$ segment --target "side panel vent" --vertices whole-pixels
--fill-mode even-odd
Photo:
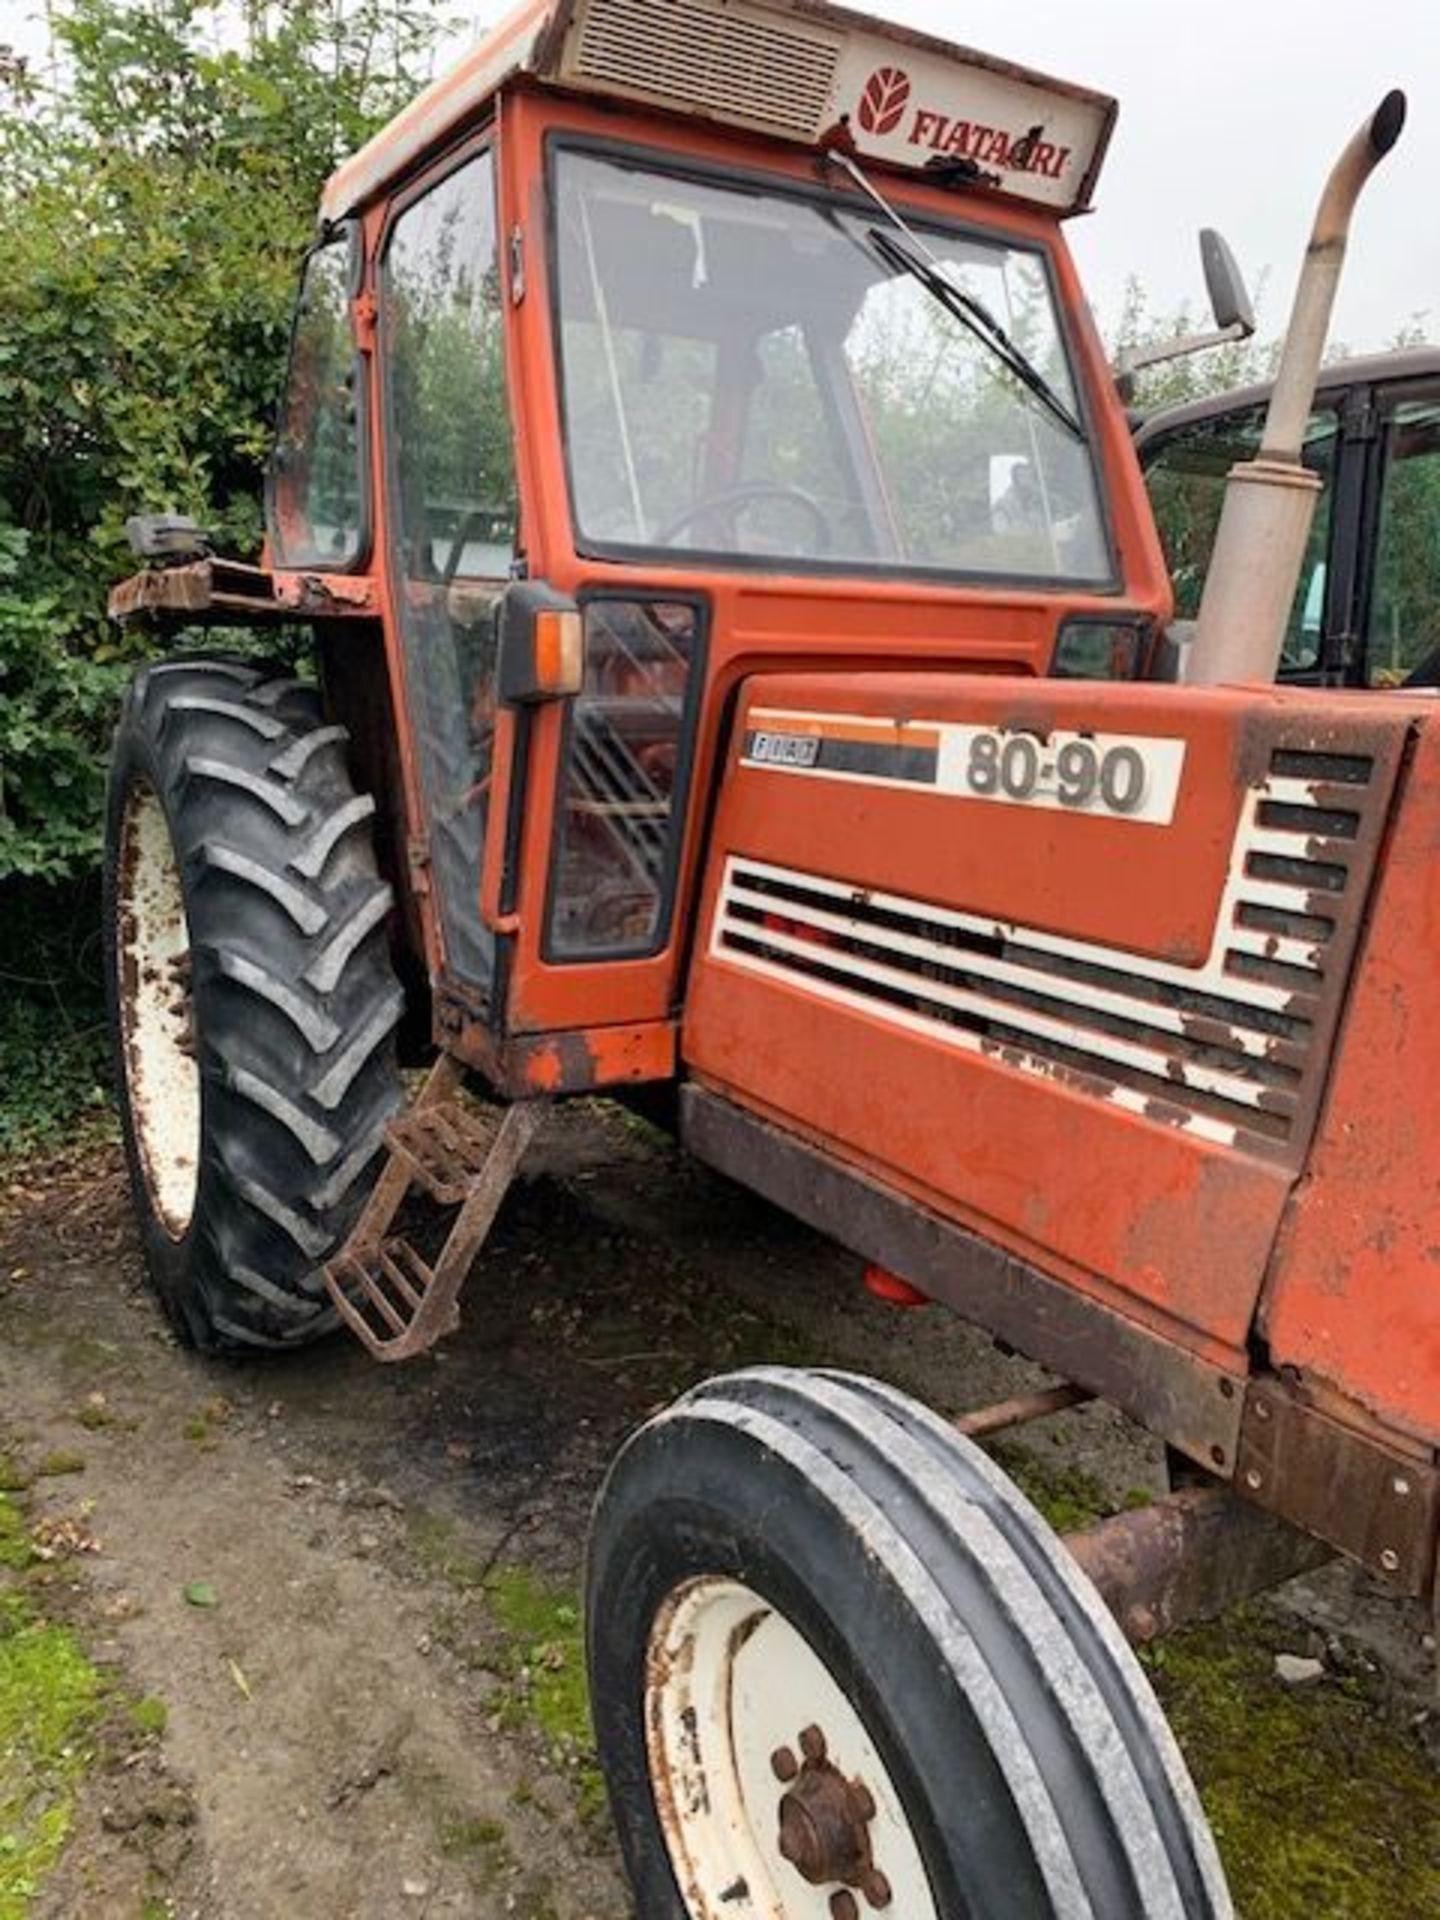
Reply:
[[[1309,1135],[1388,796],[1389,778],[1375,779],[1373,759],[1284,749],[1273,754],[1269,775],[1246,794],[1208,958],[1201,967],[1186,967],[738,856],[728,861],[712,942],[713,956],[1023,1071],[1049,1075],[1131,1110],[1219,1143],[1290,1156]]]
[[[569,65],[569,78],[748,122],[774,132],[811,140],[827,125],[833,81],[841,47],[838,37],[790,28],[775,17],[749,13],[741,6],[692,2],[682,7],[673,0],[590,0]]]

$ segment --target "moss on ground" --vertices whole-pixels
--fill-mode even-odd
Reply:
[[[1088,1528],[1117,1509],[1094,1476],[1079,1468],[1041,1461],[1024,1447],[999,1442],[987,1448],[996,1464],[1010,1477],[1055,1531],[1062,1534]]]
[[[29,1534],[19,1505],[10,1494],[0,1491],[0,1569],[21,1570],[29,1564],[32,1556]]]
[[[1440,1914],[1440,1777],[1415,1740],[1393,1726],[1342,1677],[1288,1689],[1273,1674],[1274,1653],[1294,1649],[1295,1629],[1278,1616],[1259,1610],[1168,1639],[1144,1656],[1205,1803],[1239,1909],[1248,1920],[1433,1920]]]
[[[71,1449],[55,1449],[42,1456],[37,1469],[38,1474],[43,1477],[61,1477],[84,1472],[86,1463],[83,1455]]]
[[[90,1760],[89,1736],[98,1718],[102,1679],[66,1628],[35,1618],[23,1595],[12,1585],[0,1592],[0,1920],[23,1920],[33,1894],[58,1857],[70,1827],[75,1789]],[[16,1509],[0,1499],[0,1549],[15,1539]],[[13,1568],[23,1563],[12,1550],[0,1563]],[[22,1522],[18,1537],[29,1553]]]
[[[164,1700],[156,1696],[145,1696],[132,1703],[129,1710],[130,1720],[136,1729],[147,1736],[158,1737],[165,1732],[168,1722],[168,1709]]]
[[[546,1739],[556,1763],[568,1773],[575,1786],[580,1817],[588,1827],[604,1819],[605,1789],[596,1754],[585,1664],[581,1605],[575,1595],[549,1585],[525,1565],[511,1564],[495,1570],[486,1581],[486,1592],[494,1615],[508,1638],[506,1718],[514,1722],[529,1720]]]

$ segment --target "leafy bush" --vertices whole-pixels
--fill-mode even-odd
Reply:
[[[384,0],[289,0],[284,6],[246,8],[244,44],[221,45],[222,11],[207,0],[59,0],[52,11],[59,79],[42,84],[0,48],[0,246],[7,288],[0,319],[0,875],[75,876],[98,854],[101,765],[126,651],[103,618],[107,587],[131,567],[122,529],[129,514],[159,508],[192,514],[231,554],[253,555],[259,546],[261,481],[270,410],[281,379],[297,264],[313,232],[319,190],[334,165],[415,90],[439,25],[430,11]]]
[[[48,11],[57,60],[43,81],[0,46],[0,244],[5,292],[0,304],[0,1153],[44,1142],[91,1099],[104,1070],[95,923],[105,761],[118,691],[146,641],[108,627],[104,606],[110,584],[133,569],[123,531],[128,515],[164,509],[192,514],[231,555],[256,554],[269,415],[282,378],[294,286],[325,176],[416,90],[443,23],[430,10],[398,0],[292,0],[235,11],[204,0],[56,0]]]

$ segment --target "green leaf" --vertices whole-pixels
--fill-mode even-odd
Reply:
[[[214,1584],[207,1580],[197,1580],[187,1584],[183,1590],[185,1600],[192,1606],[200,1608],[213,1608],[219,1605],[219,1597]]]

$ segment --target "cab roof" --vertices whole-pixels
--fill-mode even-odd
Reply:
[[[979,182],[1066,215],[1088,207],[1116,114],[1116,102],[1107,96],[822,0],[526,0],[333,174],[322,197],[321,222],[333,222],[356,210],[475,118],[493,93],[517,75],[585,94],[617,98],[811,146],[843,125],[857,157],[917,168],[942,167],[959,183]]]

